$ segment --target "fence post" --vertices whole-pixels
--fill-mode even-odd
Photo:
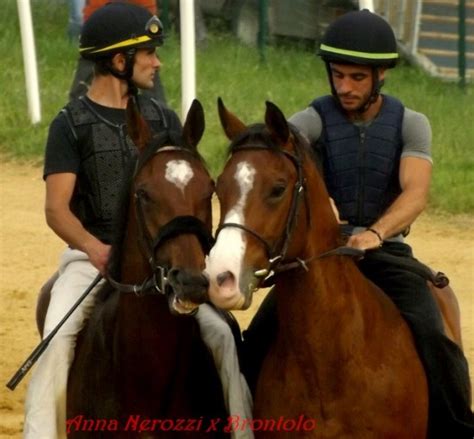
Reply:
[[[258,41],[257,41],[260,54],[261,61],[266,62],[266,57],[265,50],[267,41],[268,31],[268,0],[259,0],[259,22]]]
[[[458,13],[458,62],[459,84],[462,89],[465,90],[466,82],[466,25],[465,27],[466,19],[466,4],[465,0],[459,0]]]
[[[21,36],[27,95],[29,112],[32,124],[35,124],[41,121],[40,97],[39,93],[38,74],[37,67],[33,25],[32,21],[30,0],[17,0],[17,5],[19,17]]]
[[[359,8],[360,10],[364,9],[368,9],[369,11],[374,12],[374,4],[373,0],[359,0]]]
[[[194,7],[194,0],[180,0],[180,23],[181,45],[181,68],[182,106],[181,108],[182,120],[185,120],[188,111],[191,105],[192,101],[196,96],[196,77],[195,54],[195,30]]]
[[[418,48],[419,31],[420,27],[420,22],[422,7],[422,0],[415,0],[414,5],[414,9],[413,13],[414,17],[413,24],[413,29],[411,34],[412,38],[410,46],[410,52],[412,55],[416,55]]]

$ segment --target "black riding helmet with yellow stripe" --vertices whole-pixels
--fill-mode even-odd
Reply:
[[[391,26],[381,17],[365,9],[364,10],[348,12],[337,19],[327,28],[320,45],[318,54],[326,63],[333,93],[335,96],[335,91],[332,81],[329,63],[350,64],[369,66],[373,67],[373,89],[368,104],[374,102],[377,98],[383,83],[378,80],[378,68],[390,68],[394,67],[399,56],[397,50],[397,42]]]
[[[97,62],[104,62],[111,74],[130,83],[133,73],[134,56],[138,49],[147,48],[153,48],[163,44],[163,28],[160,20],[146,9],[136,5],[120,2],[109,3],[95,11],[89,18],[84,25],[81,33],[79,50],[82,57]],[[113,68],[111,63],[106,63],[117,53],[123,53],[126,57],[126,71],[120,72]]]

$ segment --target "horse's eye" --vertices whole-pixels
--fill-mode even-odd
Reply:
[[[284,193],[286,189],[286,185],[279,183],[272,188],[270,194],[269,193],[269,198],[272,199],[280,198]]]

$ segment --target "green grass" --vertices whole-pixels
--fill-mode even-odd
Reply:
[[[314,51],[291,43],[266,48],[266,63],[261,63],[258,50],[241,44],[222,32],[210,32],[207,48],[197,52],[197,95],[203,104],[206,112],[206,130],[200,148],[215,176],[222,169],[227,142],[218,121],[216,99],[221,96],[229,109],[247,123],[262,121],[265,100],[274,101],[288,116],[303,108],[315,97],[328,92],[325,71],[322,64],[314,55]],[[3,0],[0,22],[0,51],[2,55],[0,113],[0,151],[3,157],[41,161],[49,124],[61,107],[65,104],[77,57],[77,46],[66,37],[67,9],[65,0],[33,0],[32,4],[40,82],[42,111],[42,122],[35,126],[30,124],[27,108],[19,27],[15,0]],[[390,72],[384,91],[402,100],[406,106],[426,114],[431,121],[433,132],[434,175],[429,208],[450,213],[474,213],[474,208],[474,125],[472,121],[474,110],[474,88],[471,84],[464,93],[453,83],[447,83],[429,77],[417,69],[404,64]],[[164,64],[161,73],[169,105],[181,115],[179,39],[172,33],[159,52]]]

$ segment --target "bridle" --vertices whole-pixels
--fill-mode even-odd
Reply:
[[[137,218],[139,243],[151,268],[151,272],[149,276],[145,278],[141,284],[126,284],[116,281],[110,276],[107,277],[108,282],[117,290],[123,293],[135,293],[136,295],[153,294],[166,294],[166,290],[169,283],[168,278],[169,267],[158,264],[155,256],[158,249],[166,242],[182,234],[192,234],[196,236],[205,254],[208,253],[214,242],[212,235],[204,223],[196,217],[187,215],[183,216],[177,216],[159,228],[154,238],[147,227],[143,203],[143,193],[139,190],[135,190],[133,196]],[[185,152],[194,155],[192,151],[180,146],[163,146],[153,149],[152,153],[144,154],[144,159],[138,161],[131,181],[133,181],[148,160],[156,154],[167,151],[176,151]]]
[[[283,262],[285,259],[288,248],[297,218],[300,202],[305,193],[305,183],[301,159],[297,153],[294,155],[286,151],[273,149],[268,146],[261,144],[244,144],[232,147],[232,154],[240,151],[257,150],[270,150],[283,155],[293,163],[297,172],[297,180],[294,186],[292,196],[291,203],[286,222],[284,236],[273,246],[258,233],[244,225],[230,222],[222,223],[218,228],[216,232],[216,240],[218,235],[223,229],[231,227],[241,229],[258,240],[264,248],[268,259],[269,269],[259,270],[254,274],[258,277],[265,277],[271,271],[276,272],[282,270],[285,264]]]
[[[254,272],[254,276],[258,278],[263,278],[261,286],[269,286],[273,284],[274,275],[297,268],[303,268],[308,271],[307,264],[316,259],[334,255],[362,256],[365,251],[349,247],[342,246],[305,259],[297,258],[291,261],[286,261],[285,257],[293,234],[302,198],[306,206],[307,218],[308,224],[311,224],[311,220],[307,197],[306,184],[303,170],[302,161],[297,148],[295,148],[295,155],[280,149],[276,150],[267,145],[259,144],[242,144],[232,148],[232,154],[239,151],[252,150],[268,150],[282,154],[294,164],[297,174],[297,179],[293,190],[291,203],[285,227],[285,232],[281,240],[273,246],[258,233],[244,225],[230,222],[221,224],[216,231],[216,240],[219,233],[225,228],[231,227],[240,229],[252,236],[264,247],[268,260],[268,268],[261,269]]]

